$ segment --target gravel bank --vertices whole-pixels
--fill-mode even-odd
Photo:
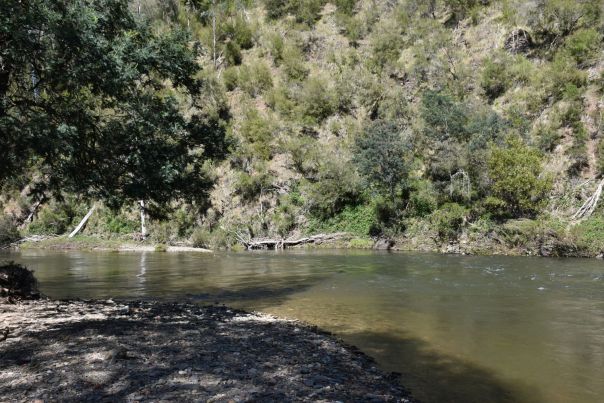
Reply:
[[[203,307],[191,304],[144,301],[115,302],[111,301],[25,301],[15,304],[0,301],[0,401],[136,401],[209,401],[213,402],[268,401],[280,402],[293,401],[411,402],[409,395],[399,384],[395,375],[381,372],[370,358],[321,331],[298,322],[285,320],[262,314],[252,314],[220,306]]]

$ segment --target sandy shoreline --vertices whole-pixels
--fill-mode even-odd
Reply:
[[[404,402],[412,401],[407,391],[399,384],[396,374],[387,374],[379,370],[371,358],[312,326],[263,314],[243,312],[222,306],[201,306],[193,304],[150,301],[43,301],[25,301],[14,304],[0,302],[0,341],[0,372],[0,397],[9,401],[155,401],[211,401],[218,402],[241,401],[349,401]]]

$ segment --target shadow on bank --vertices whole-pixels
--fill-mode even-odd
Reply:
[[[486,368],[475,365],[461,359],[436,352],[430,348],[429,344],[419,339],[410,337],[398,337],[388,334],[376,332],[360,332],[346,335],[345,340],[354,345],[362,345],[365,352],[380,362],[385,370],[395,370],[401,373],[402,383],[409,388],[414,397],[423,403],[442,402],[455,403],[459,402],[502,403],[541,403],[546,401],[539,391],[525,384],[502,380],[492,371]],[[393,357],[397,358],[396,368],[390,368],[394,361]],[[385,352],[388,345],[388,356]]]

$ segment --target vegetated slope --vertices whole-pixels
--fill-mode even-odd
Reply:
[[[208,167],[216,181],[209,210],[202,212],[180,205],[169,224],[156,222],[152,232],[158,240],[168,241],[183,237],[203,246],[231,246],[241,237],[285,237],[323,232],[347,231],[362,237],[388,237],[397,239],[399,247],[477,252],[514,250],[527,253],[596,255],[604,248],[601,207],[581,222],[570,218],[595,190],[602,172],[602,99],[604,87],[603,5],[598,0],[500,1],[437,1],[323,0],[285,1],[204,2],[144,2],[143,10],[161,27],[177,24],[187,26],[205,50],[202,62],[207,82],[213,83],[213,98],[226,101],[232,114],[229,124],[230,154],[224,162]]]

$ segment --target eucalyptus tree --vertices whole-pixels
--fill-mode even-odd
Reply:
[[[203,203],[212,182],[203,174],[202,164],[208,159],[221,157],[225,151],[223,120],[229,118],[226,109],[212,115],[206,113],[201,96],[205,83],[197,78],[199,47],[194,45],[185,31],[175,28],[159,34],[144,19],[133,17],[126,0],[28,0],[7,0],[0,3],[0,185],[32,172],[42,179],[35,192],[69,192],[104,201],[116,207],[128,202],[148,200],[151,208],[165,205],[177,198]]]

